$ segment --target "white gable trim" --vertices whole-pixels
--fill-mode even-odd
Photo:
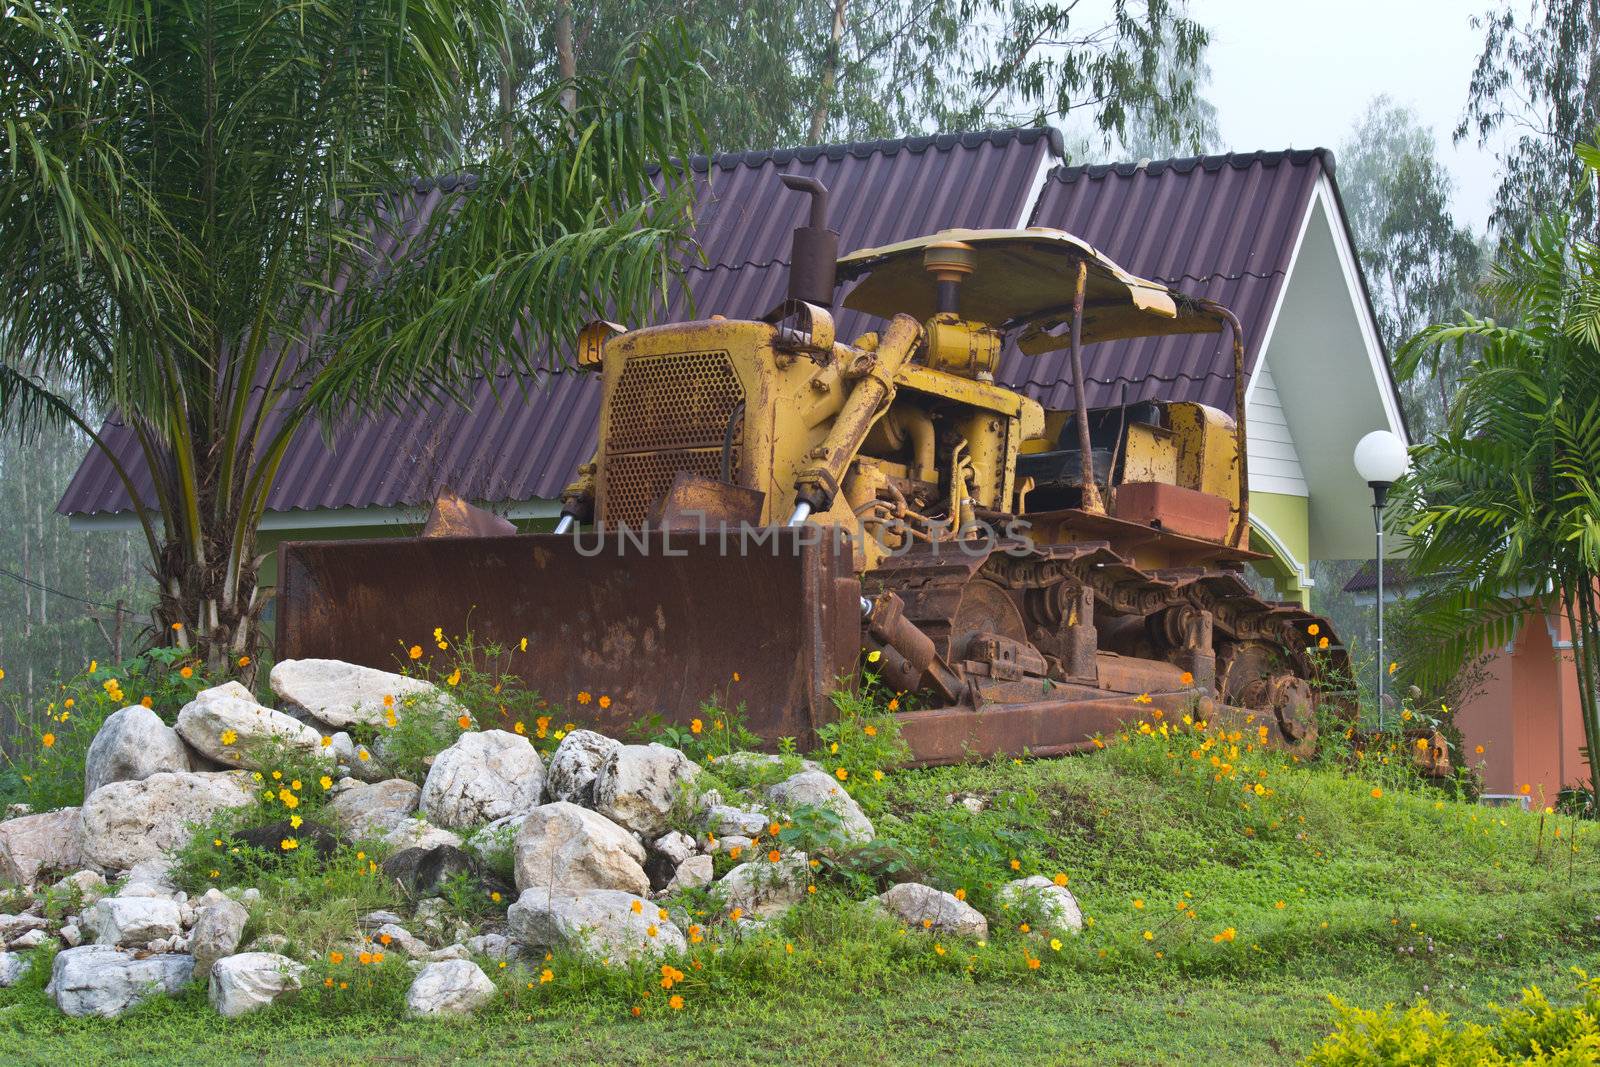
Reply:
[[[1307,207],[1302,213],[1292,251],[1269,318],[1258,348],[1258,366],[1263,365],[1277,327],[1289,286],[1299,260],[1313,214],[1311,207],[1312,200],[1308,200]],[[1249,403],[1260,375],[1252,374],[1246,386],[1245,396],[1247,417],[1249,410]]]
[[[1050,138],[1045,138],[1047,148],[1042,153],[1034,176],[1030,184],[1028,194],[1024,200],[1019,217],[1014,228],[1023,230],[1031,225],[1051,173],[1062,161],[1056,153]]]
[[[1369,363],[1379,388],[1389,430],[1405,442],[1410,443],[1395,390],[1385,363],[1385,358],[1376,322],[1362,283],[1358,259],[1351,244],[1341,209],[1328,176],[1325,172],[1319,179],[1314,198],[1322,207],[1333,237],[1334,245],[1346,282],[1348,295],[1361,330]]]

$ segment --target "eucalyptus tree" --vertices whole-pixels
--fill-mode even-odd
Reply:
[[[162,639],[193,647],[216,669],[255,652],[260,607],[256,530],[288,444],[298,432],[424,397],[463,397],[473,375],[534,371],[590,317],[646,318],[686,246],[686,180],[673,163],[703,143],[688,107],[700,74],[691,43],[672,32],[630,43],[607,71],[550,85],[519,107],[511,137],[480,137],[462,103],[484,80],[509,27],[501,0],[205,0],[151,4],[133,0],[11,0],[0,28],[0,421],[30,435],[72,424],[105,451],[130,495],[160,594],[152,621]],[[474,176],[423,197],[410,182],[420,175],[470,171]],[[118,413],[103,437],[74,399]]]
[[[1413,450],[1414,472],[1402,481],[1394,520],[1411,538],[1408,566],[1413,574],[1428,576],[1414,611],[1437,677],[1491,646],[1507,641],[1528,612],[1561,612],[1571,628],[1592,794],[1600,790],[1594,767],[1600,754],[1600,498],[1600,246],[1571,232],[1571,217],[1563,212],[1539,219],[1521,245],[1506,245],[1486,287],[1486,296],[1510,316],[1507,322],[1469,316],[1425,328],[1402,349],[1402,367],[1411,367],[1440,346],[1473,353],[1442,434]],[[1600,150],[1584,145],[1576,153],[1591,180],[1600,170]]]

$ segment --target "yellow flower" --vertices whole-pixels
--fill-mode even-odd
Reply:
[[[192,677],[194,673],[192,667],[184,666],[179,671],[181,677],[186,679]]]
[[[1069,877],[1064,873],[1058,873],[1054,876],[1053,881],[1056,886],[1063,887],[1067,886],[1069,883]]]
[[[326,735],[321,738],[321,747],[326,748],[330,747],[333,744],[331,736],[326,736]]]
[[[1428,746],[1427,740],[1423,738],[1418,738],[1416,742],[1416,747],[1420,750],[1426,750]]]
[[[847,780],[849,776],[849,772],[845,768],[841,767],[834,772],[837,779],[841,781]]]
[[[292,829],[299,829],[304,821],[300,815],[296,814],[291,816],[290,823]]]
[[[1316,637],[1320,632],[1320,625],[1313,623],[1307,627],[1307,633],[1311,636]]]
[[[1014,858],[1009,861],[1010,868],[1014,871],[1020,870],[1021,863],[1019,859]]]
[[[5,676],[4,668],[0,668],[0,681],[3,681]]]
[[[730,859],[737,860],[742,852],[742,846],[734,846],[729,849],[729,855]]]
[[[942,956],[946,954],[946,950],[943,945],[937,943],[933,946],[936,954]]]
[[[1230,926],[1212,937],[1213,943],[1231,942],[1236,938],[1236,929]]]
[[[522,637],[519,642],[519,651],[526,652],[527,648],[528,640],[526,637]]]
[[[472,721],[469,715],[464,714],[458,717],[457,722],[460,729],[467,730],[472,726]]]
[[[635,898],[630,905],[630,910],[635,914],[642,914],[643,906],[641,901]]]
[[[1135,898],[1132,903],[1133,908],[1137,910],[1144,910],[1145,904],[1143,900],[1139,898]]]
[[[732,682],[736,683],[740,682],[741,678],[739,671],[734,671],[731,675]]]
[[[421,646],[417,644],[413,644],[408,650],[407,654],[412,661],[420,659],[423,653]]]
[[[300,799],[290,792],[287,796],[279,795],[286,808],[293,810],[298,807],[300,803]]]
[[[325,790],[331,789],[333,782],[330,776],[324,774],[319,780],[319,785]]]
[[[869,724],[865,726],[863,731],[865,735],[871,737],[876,736],[877,731],[874,725]]]
[[[241,668],[245,668],[249,666],[251,662],[251,658],[247,655],[243,656],[240,656],[237,661],[237,666]]]
[[[1056,938],[1052,938],[1049,943],[1051,950],[1059,952],[1062,947],[1062,942]]]
[[[1194,681],[1193,673],[1185,670],[1180,676],[1180,683],[1185,686],[1192,685]]]
[[[153,705],[153,699],[147,695],[141,698],[140,705],[146,708],[151,708]],[[111,695],[116,700],[121,700],[122,698],[120,691]]]
[[[964,901],[966,898],[966,890],[963,888],[957,888],[952,895],[959,901]]]
[[[459,684],[461,676],[460,668],[458,667],[452,671],[452,672],[446,679],[447,684],[451,686],[455,686]]]
[[[684,998],[680,995],[674,994],[669,1000],[669,1007],[673,1010],[681,1010],[684,1006]]]
[[[881,781],[884,777],[884,771],[876,769],[873,772],[874,781]]]
[[[40,739],[43,746],[48,748],[53,746],[56,740],[54,733],[45,732]]]
[[[1524,783],[1518,791],[1523,795],[1528,795],[1531,791],[1531,784]]]
[[[874,650],[868,653],[867,658],[868,662],[875,663],[881,659],[881,651],[877,650]]]
[[[554,977],[553,970],[546,968],[542,970],[539,980],[541,984],[547,984],[553,981]]]
[[[181,622],[173,622],[171,625],[171,629],[175,631],[182,631],[185,625]]]
[[[1137,703],[1147,705],[1152,703],[1152,697],[1147,693],[1142,693],[1132,699]]]
[[[1398,667],[1398,663],[1393,661],[1389,664],[1387,673],[1391,675],[1397,671]]]
[[[889,700],[887,704],[887,710],[891,712],[895,712],[899,710],[899,701],[897,697]]]
[[[647,928],[646,932],[648,936],[653,938],[658,936],[659,931],[657,926],[654,924],[650,924]]]
[[[729,917],[731,921],[737,922],[742,917],[743,913],[742,908],[736,907],[730,910]]]
[[[1330,643],[1328,637],[1324,636],[1318,639],[1318,649],[1327,649]]]
[[[303,788],[300,780],[295,779],[291,781],[290,788],[297,791]]]
[[[338,951],[332,951],[329,955],[329,962],[332,964],[337,965],[343,962],[344,957],[342,953]]]
[[[610,697],[606,695],[599,696],[598,705],[602,710],[607,709],[611,706],[612,701]]]
[[[502,900],[502,895],[497,891],[492,891],[490,895],[491,902],[498,903]]]
[[[1282,910],[1286,908],[1286,902],[1282,900],[1276,900],[1274,907],[1278,910]]]
[[[75,706],[75,700],[69,697],[63,701],[63,707],[70,709]],[[3,679],[3,671],[0,671],[0,679]]]
[[[280,848],[285,851],[291,851],[298,848],[298,841],[294,838],[290,837],[286,837],[280,841]]]
[[[1153,932],[1147,928],[1142,934],[1143,939],[1147,941],[1152,941],[1154,936]]]
[[[592,701],[593,697],[587,690],[578,692],[576,699],[580,705],[587,705]]]
[[[513,729],[516,734],[525,736],[526,730],[524,723],[518,720],[514,725]]]
[[[278,770],[271,771],[271,777],[275,780],[282,780],[282,772]]]
[[[1370,794],[1373,799],[1380,799],[1383,795],[1382,789],[1378,787],[1371,788]]]
[[[698,735],[703,731],[703,723],[701,719],[696,718],[691,721],[690,727],[691,733]]]

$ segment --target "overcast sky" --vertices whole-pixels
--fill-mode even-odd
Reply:
[[[1485,226],[1496,181],[1493,155],[1468,142],[1452,148],[1450,135],[1462,115],[1471,71],[1482,46],[1483,32],[1470,26],[1470,17],[1487,9],[1490,0],[1343,0],[1337,3],[1296,0],[1191,0],[1190,14],[1212,31],[1208,56],[1214,79],[1205,95],[1217,106],[1224,144],[1236,151],[1324,146],[1337,150],[1370,100],[1382,92],[1411,107],[1435,133],[1440,157],[1452,174],[1457,217],[1477,230]]]

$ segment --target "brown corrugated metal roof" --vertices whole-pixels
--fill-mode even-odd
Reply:
[[[695,313],[755,318],[774,307],[784,290],[791,229],[803,222],[809,200],[780,186],[778,173],[797,173],[821,178],[831,189],[831,219],[845,251],[897,241],[937,228],[1013,226],[1027,216],[1039,173],[1060,154],[1059,136],[1045,128],[934,136],[726,155],[695,162],[706,179],[695,210],[695,236],[706,261],[691,264],[660,320],[670,321]],[[315,425],[299,431],[287,451],[267,505],[269,510],[426,505],[444,485],[475,501],[502,502],[556,497],[593,450],[599,410],[598,378],[567,370],[531,384],[501,379],[498,405],[488,381],[478,382],[471,407],[429,402],[401,415],[385,414],[338,427],[329,446]],[[93,514],[129,510],[129,500],[113,469],[97,451],[89,452],[57,507],[62,513]],[[103,434],[151,498],[153,494],[131,431],[111,422]],[[440,184],[454,189],[455,179],[417,183],[419,216],[437,206]],[[870,328],[866,318],[845,312],[840,319],[841,336]]]
[[[1085,240],[1135,274],[1160,281],[1193,296],[1210,298],[1230,308],[1240,319],[1246,339],[1246,372],[1252,371],[1287,274],[1304,214],[1320,175],[1331,168],[1331,156],[1323,149],[1198,157],[1133,164],[1060,167],[1050,173],[1032,217],[1032,224],[1067,230]],[[1105,406],[1152,397],[1199,401],[1231,412],[1233,405],[1232,341],[1225,335],[1192,335],[1105,342],[1084,348],[1089,407]],[[1012,349],[1005,354],[997,377],[1028,392],[1049,407],[1062,408],[1075,403],[1067,351],[1030,358]]]
[[[943,228],[1012,226],[1022,221],[1069,230],[1091,242],[1131,271],[1233,307],[1247,331],[1247,367],[1253,366],[1316,180],[1332,161],[1321,150],[1207,157],[1133,165],[1057,167],[1039,191],[1036,178],[1061,151],[1052,131],[1032,129],[915,138],[721,156],[696,164],[706,178],[696,209],[696,239],[706,259],[690,264],[661,321],[697,314],[755,318],[772,308],[782,296],[791,230],[802,222],[808,201],[780,186],[778,173],[819,176],[832,191],[831,224],[841,232],[841,251],[886,244]],[[339,427],[329,447],[316,427],[306,427],[291,443],[268,503],[269,510],[425,505],[446,485],[476,501],[503,502],[555,497],[593,450],[599,408],[598,381],[591,374],[567,371],[528,384],[504,378],[478,382],[471,407],[429,402],[403,414],[384,414]],[[1200,336],[1103,343],[1084,350],[1093,406],[1158,395],[1232,409],[1231,350],[1224,337]],[[93,514],[127,510],[129,501],[109,463],[91,450],[57,507],[62,513]],[[1008,351],[999,376],[1052,406],[1065,407],[1074,399],[1063,352],[1032,359]],[[109,423],[105,437],[141,481],[144,471],[131,432]],[[419,208],[431,211],[448,181],[418,183]],[[841,337],[873,327],[865,315],[840,312]]]

